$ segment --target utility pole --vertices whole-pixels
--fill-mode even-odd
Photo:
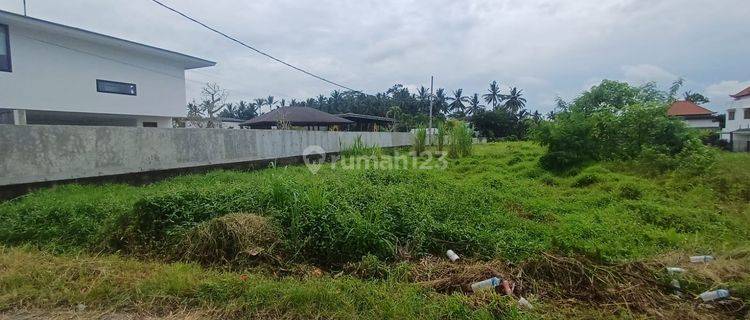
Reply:
[[[431,136],[433,133],[433,100],[434,102],[433,96],[433,92],[434,76],[431,76],[430,95],[430,99],[429,120],[429,125],[427,135],[428,141],[428,145],[431,145]]]
[[[27,16],[27,11],[26,0],[23,0],[23,4],[24,16]]]

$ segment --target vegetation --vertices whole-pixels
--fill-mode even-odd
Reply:
[[[421,127],[416,129],[415,128],[413,149],[416,156],[420,156],[425,150],[426,149],[427,135],[427,129],[423,127]]]
[[[645,171],[640,159],[603,161],[556,175],[538,166],[547,149],[530,142],[505,142],[473,146],[469,156],[448,160],[448,169],[344,169],[326,164],[314,175],[301,166],[271,168],[252,172],[221,171],[180,177],[144,186],[109,185],[99,186],[63,185],[0,204],[0,242],[7,246],[30,246],[26,248],[7,248],[0,252],[0,309],[69,307],[81,302],[94,309],[163,314],[191,306],[227,318],[251,315],[283,318],[420,317],[438,318],[529,317],[566,314],[571,317],[596,317],[615,312],[656,316],[673,312],[707,312],[726,317],[742,317],[742,313],[694,307],[687,301],[669,298],[668,279],[660,273],[665,264],[682,266],[688,254],[712,254],[720,258],[714,269],[695,268],[683,284],[690,295],[718,286],[732,289],[734,311],[750,300],[750,273],[746,261],[750,231],[750,171],[746,165],[749,155],[718,152],[710,173],[686,174],[690,168],[675,168],[656,175]],[[465,295],[463,285],[492,276],[494,272],[517,283],[521,292],[537,306],[533,311],[519,311],[512,300],[496,295]],[[447,248],[458,252],[463,262],[453,265],[441,258]],[[454,123],[447,140],[469,126]]]
[[[542,123],[537,127],[536,137],[544,145],[548,146],[548,154],[541,159],[542,165],[549,169],[561,170],[592,161],[641,159],[645,164],[660,172],[673,169],[679,166],[689,166],[695,170],[708,169],[713,161],[713,152],[702,145],[697,131],[687,128],[681,120],[667,116],[667,101],[663,100],[666,94],[656,91],[651,87],[633,87],[625,83],[605,80],[576,99],[550,121]]]

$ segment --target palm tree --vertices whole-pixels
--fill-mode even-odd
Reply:
[[[266,99],[264,98],[257,98],[254,100],[254,104],[262,111],[262,107],[266,104]]]
[[[481,101],[478,94],[475,93],[468,102],[469,106],[467,110],[467,116],[475,114],[484,108],[484,105],[481,104]]]
[[[274,96],[268,96],[266,99],[266,105],[268,105],[271,110],[272,110],[274,106],[279,102],[275,101]]]
[[[224,105],[224,109],[220,112],[219,116],[224,117],[232,118],[236,118],[237,110],[233,104],[232,103],[228,103]]]
[[[503,98],[503,96],[500,92],[500,90],[499,86],[496,81],[492,81],[488,90],[490,92],[482,96],[485,102],[493,104],[492,105],[494,110],[495,109],[496,109],[498,103],[502,102]]]
[[[417,97],[420,102],[424,102],[428,100],[430,95],[429,90],[423,86],[421,86],[417,91]]]
[[[460,119],[466,115],[466,106],[462,103],[468,101],[468,97],[462,95],[463,89],[458,89],[453,92],[453,96],[446,99],[452,102],[448,106],[449,110],[454,111]]]
[[[323,110],[325,107],[327,102],[327,98],[323,95],[321,94],[317,97],[317,101],[318,109],[319,109]]]
[[[447,99],[444,88],[438,88],[435,93],[434,100],[435,98],[435,110],[439,113],[447,113]]]
[[[244,101],[240,101],[237,106],[235,113],[236,118],[244,120],[248,120],[257,116],[258,114],[258,107],[255,103],[251,103]]]
[[[505,98],[505,103],[504,105],[507,110],[513,113],[517,113],[525,107],[526,99],[522,97],[522,90],[517,89],[516,87],[512,87],[510,92]]]

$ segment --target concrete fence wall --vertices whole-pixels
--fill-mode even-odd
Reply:
[[[333,132],[270,130],[182,129],[139,128],[129,127],[51,126],[36,125],[24,126],[0,125],[0,186],[126,174],[153,171],[278,159],[301,156],[308,146],[318,145],[328,153],[334,153],[351,144],[359,135],[367,145],[378,145],[382,147],[409,146],[412,142],[412,135],[408,133]]]

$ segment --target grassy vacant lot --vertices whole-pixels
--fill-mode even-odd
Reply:
[[[450,161],[446,169],[420,170],[345,169],[325,166],[314,176],[304,167],[272,168],[254,172],[221,171],[181,177],[143,187],[121,185],[57,187],[0,204],[0,241],[6,246],[0,258],[0,309],[15,313],[22,309],[71,310],[80,302],[92,310],[163,315],[172,311],[229,317],[253,315],[287,318],[414,317],[444,318],[596,316],[741,317],[747,313],[750,290],[750,155],[720,153],[717,164],[701,177],[679,172],[655,174],[638,163],[600,163],[557,175],[537,166],[544,149],[530,143],[499,143],[475,147],[474,156]],[[517,283],[517,294],[528,296],[537,307],[531,311],[519,311],[512,299],[494,294],[467,295],[466,285],[496,274]],[[717,287],[729,287],[735,298],[722,305],[693,304],[694,294]],[[683,280],[684,296],[676,298],[662,269],[664,265],[690,267]],[[687,266],[686,257],[693,254],[714,254],[720,260],[705,266]],[[442,254],[450,248],[463,257],[458,264],[447,263]]]

